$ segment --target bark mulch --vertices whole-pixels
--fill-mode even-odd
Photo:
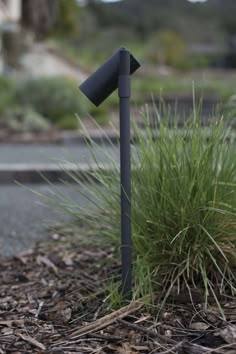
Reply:
[[[157,319],[158,307],[145,306],[145,301],[139,300],[115,310],[107,299],[107,280],[120,272],[119,265],[114,259],[114,251],[112,247],[93,242],[89,245],[83,242],[83,238],[79,235],[62,236],[52,234],[50,241],[38,243],[35,248],[13,258],[0,260],[0,353],[10,353],[14,354],[25,353],[97,353],[142,354],[146,353],[195,354],[208,353],[231,354],[236,353],[236,299],[230,299],[224,304],[225,320],[221,318],[217,307],[212,307],[206,312],[200,303],[196,302],[194,306],[183,296],[177,297],[175,303],[167,306]]]

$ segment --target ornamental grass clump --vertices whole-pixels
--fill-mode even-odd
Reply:
[[[150,278],[144,277],[149,283],[148,289],[161,289],[165,301],[174,288],[179,292],[184,288],[190,291],[194,288],[203,290],[205,305],[210,295],[218,303],[219,295],[226,293],[235,294],[236,246],[236,168],[235,141],[222,119],[218,121],[213,120],[209,127],[202,127],[196,115],[189,119],[182,130],[178,130],[177,123],[171,126],[164,120],[153,130],[147,121],[147,137],[137,132],[139,142],[138,155],[138,161],[134,163],[132,198],[133,243],[139,267],[145,269]],[[142,285],[137,274],[137,286],[143,293]]]
[[[236,175],[235,138],[231,130],[224,125],[224,120],[214,118],[208,126],[202,126],[196,110],[180,130],[176,120],[171,120],[166,116],[161,117],[157,109],[150,119],[148,111],[145,115],[145,130],[134,125],[135,142],[132,146],[132,229],[134,271],[134,297],[159,294],[163,304],[172,293],[187,291],[191,296],[192,290],[198,289],[206,306],[212,300],[220,306],[220,298],[222,294],[235,295],[236,271]],[[113,159],[107,172],[94,156],[89,184],[81,181],[74,172],[69,175],[82,188],[83,192],[94,206],[80,210],[74,205],[63,203],[62,207],[80,219],[86,220],[90,225],[120,245],[119,163]],[[100,147],[90,140],[91,150],[99,151]],[[112,159],[108,156],[105,163]]]

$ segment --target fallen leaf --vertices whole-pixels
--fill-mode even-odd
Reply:
[[[12,320],[0,321],[0,326],[5,326],[10,327],[14,326],[18,327],[22,327],[24,324],[24,320],[19,320],[15,319],[17,320]]]
[[[57,323],[64,324],[68,322],[70,320],[72,312],[72,309],[70,308],[68,303],[63,301],[59,301],[48,314],[48,318],[52,321]]]
[[[13,334],[13,329],[11,328],[6,327],[1,330],[1,334],[5,335],[9,335]]]
[[[10,302],[12,302],[13,298],[10,296],[8,296],[4,298],[0,298],[0,304],[4,304]]]
[[[74,264],[72,258],[71,254],[70,256],[68,256],[67,255],[63,257],[63,261],[66,266],[72,266]]]
[[[165,331],[165,336],[169,337],[170,339],[172,336],[172,331],[168,329],[168,330]]]
[[[122,342],[122,346],[117,348],[117,353],[122,354],[135,354],[139,353],[137,351],[132,349],[132,348],[128,342],[124,342],[123,344]]]
[[[236,326],[230,325],[226,327],[219,332],[220,336],[229,344],[234,344],[236,341]]]
[[[70,320],[72,312],[71,308],[67,307],[67,308],[61,311],[62,322],[65,323],[66,323]]]
[[[235,302],[230,302],[225,304],[224,307],[225,308],[236,308],[236,302],[234,301]]]
[[[12,320],[7,320],[9,321],[0,321],[0,326],[4,326],[11,327],[12,325]]]
[[[51,235],[52,239],[57,241],[60,237],[59,235],[55,233],[54,235],[53,233],[52,237]]]
[[[151,316],[149,315],[145,316],[144,316],[135,321],[134,323],[137,324],[147,321],[149,319],[150,319]]]
[[[190,327],[190,328],[194,330],[203,331],[207,330],[210,326],[210,325],[204,322],[195,322],[191,324]]]
[[[136,346],[132,345],[131,348],[139,352],[143,351],[147,351],[150,349],[146,346]]]

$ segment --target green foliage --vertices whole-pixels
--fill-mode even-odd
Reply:
[[[150,0],[146,1],[140,0],[124,0],[120,2],[108,3],[100,1],[90,1],[88,7],[91,12],[96,16],[98,23],[102,26],[108,28],[121,26],[123,28],[135,30],[138,35],[147,38],[152,33],[163,28],[174,29],[180,32],[187,37],[192,38],[208,36],[207,30],[209,25],[220,27],[222,34],[227,30],[231,33],[235,33],[235,23],[234,14],[236,10],[236,4],[234,0],[210,0],[203,2],[192,2],[184,0]],[[193,29],[198,24],[198,26],[194,31]],[[195,23],[193,27],[190,26]]]
[[[29,107],[15,107],[8,110],[5,116],[6,122],[9,128],[14,131],[18,133],[33,132],[39,132],[46,131],[50,128],[50,124],[49,123],[46,119]]]
[[[82,53],[86,50],[86,55],[89,59],[89,64],[93,65],[94,61],[99,62],[101,53],[111,53],[115,47],[122,43],[128,47],[131,33],[133,43],[141,42],[146,43],[151,42],[145,54],[143,49],[141,54],[146,60],[150,58],[154,63],[166,60],[168,65],[173,62],[173,48],[172,53],[168,54],[166,59],[166,51],[171,52],[165,48],[170,40],[175,46],[174,38],[178,32],[176,51],[176,55],[187,52],[187,56],[181,54],[179,59],[174,60],[174,67],[181,69],[200,68],[211,63],[212,65],[223,64],[223,58],[227,53],[227,48],[225,44],[227,40],[227,36],[235,33],[235,25],[234,14],[236,10],[236,4],[234,0],[210,0],[203,2],[192,2],[185,0],[150,0],[146,1],[140,0],[124,0],[116,2],[88,1],[86,6],[82,7],[80,12],[85,19],[82,20],[81,28],[86,28],[82,32],[81,38],[76,41],[75,45]],[[164,38],[165,44],[164,53],[163,55],[163,48],[158,48],[159,41],[155,40],[155,33],[163,33],[161,32],[172,33]],[[127,36],[119,36],[119,32],[127,33]],[[100,33],[103,33],[104,40],[98,38]],[[83,47],[84,42],[88,48],[90,43],[90,50]],[[205,48],[200,46],[205,44]],[[120,41],[116,40],[120,37]],[[163,38],[160,38],[162,43]],[[217,53],[216,48],[219,48]]]
[[[187,55],[186,57],[184,63],[185,61],[185,67],[182,68],[191,69],[196,68],[200,69],[201,68],[205,68],[209,67],[210,60],[211,58],[205,54],[200,54],[202,53],[197,54],[196,53]]]
[[[83,67],[88,68],[92,68],[96,69],[104,61],[115,51],[120,47],[123,42],[131,50],[138,50],[141,54],[143,47],[141,43],[135,36],[132,32],[130,33],[125,30],[118,28],[104,29],[100,29],[94,28],[76,40],[68,42],[68,40],[62,41],[58,40],[56,44],[60,47],[61,50],[65,51],[68,56],[77,63],[79,62]]]
[[[117,309],[121,308],[124,303],[124,301],[122,295],[120,291],[121,287],[121,282],[116,279],[112,279],[108,285],[107,290],[108,294],[109,294],[107,299],[105,300],[108,300],[113,310],[117,310]]]
[[[194,288],[203,289],[203,301],[207,306],[211,295],[220,308],[218,294],[235,294],[236,238],[236,177],[235,138],[230,130],[226,130],[222,120],[212,122],[209,127],[202,127],[195,106],[193,113],[181,131],[176,124],[170,121],[167,113],[155,110],[155,123],[151,123],[150,115],[146,111],[145,116],[146,127],[145,134],[138,127],[134,127],[137,138],[137,145],[133,146],[132,161],[132,236],[134,248],[134,293],[136,297],[159,292],[164,303],[174,289],[178,291],[190,291]],[[83,182],[74,174],[69,174],[78,185],[78,193],[83,186],[83,194],[93,203],[94,208],[83,209],[78,212],[79,208],[59,196],[58,205],[76,217],[89,223],[91,229],[99,227],[99,232],[120,244],[119,164],[109,156],[106,162],[111,161],[111,170],[105,172],[95,158],[91,178],[87,177],[88,185]],[[99,150],[99,146],[90,141],[95,151]]]
[[[77,34],[79,33],[78,14],[79,10],[78,5],[75,0],[59,0],[59,12],[56,24],[56,31],[61,34],[66,35],[72,35]]]
[[[88,111],[89,109],[89,114],[90,114],[92,118],[94,118],[99,125],[104,125],[108,124],[109,120],[109,114],[111,114],[110,109],[111,111],[112,107],[110,107],[108,102],[105,102],[103,105],[98,108],[92,104],[89,104]]]
[[[177,33],[173,31],[168,30],[164,30],[157,33],[152,36],[149,42],[147,52],[148,59],[153,63],[158,64],[171,66],[179,68],[185,64],[184,62],[186,55],[186,50],[184,41],[181,36]]]
[[[48,78],[32,79],[22,82],[20,82],[16,90],[16,102],[20,105],[33,107],[33,109],[54,123],[55,123],[70,115],[76,114],[81,115],[85,114],[85,108],[84,103],[79,98],[77,83],[71,79],[60,77]]]
[[[77,115],[71,115],[67,114],[69,115],[65,116],[58,121],[56,123],[56,127],[63,130],[75,130],[79,128],[79,122],[76,116]]]
[[[232,125],[233,128],[236,129],[236,95],[234,95],[230,97],[225,104],[225,109],[227,113],[227,119],[230,125]]]
[[[5,110],[9,108],[8,107],[12,105],[14,99],[14,95],[15,85],[14,81],[10,79],[3,76],[0,76],[0,89],[1,93],[0,98],[0,114],[4,113]]]
[[[153,289],[161,281],[164,300],[168,297],[174,286],[183,286],[187,289],[197,286],[204,289],[204,300],[207,305],[209,295],[214,296],[217,303],[217,294],[229,290],[235,292],[235,283],[234,268],[236,264],[235,240],[236,216],[236,175],[235,142],[225,143],[230,136],[222,121],[216,124],[212,122],[211,126],[203,129],[195,114],[180,132],[175,124],[170,130],[167,122],[160,122],[160,127],[156,132],[158,139],[153,139],[153,132],[148,121],[147,124],[148,138],[143,138],[138,131],[140,148],[138,161],[134,163],[135,167],[133,178],[132,203],[133,209],[133,241],[141,267],[145,267],[151,275]],[[138,281],[138,285],[142,291],[142,284]]]
[[[225,18],[223,20],[223,24],[226,31],[231,35],[235,35],[236,33],[236,26],[234,17],[234,13],[233,13],[229,11],[229,12]]]
[[[151,97],[151,94],[155,96],[160,94],[164,96],[167,95],[177,95],[183,94],[191,96],[193,82],[197,94],[207,96],[208,94],[219,98],[219,102],[225,101],[229,99],[229,97],[235,93],[235,81],[230,73],[224,72],[221,74],[215,73],[213,76],[206,71],[202,77],[199,73],[188,75],[169,75],[167,76],[147,75],[143,77],[136,77],[132,84],[132,89],[135,102],[144,104],[146,99]]]

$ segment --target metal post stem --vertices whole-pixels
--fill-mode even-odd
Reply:
[[[129,301],[132,297],[132,252],[131,229],[131,170],[130,147],[130,52],[123,48],[120,52],[120,66],[118,82],[118,87],[120,102],[120,151],[121,185],[121,240],[122,244],[121,247],[122,269],[122,290],[124,297]]]

